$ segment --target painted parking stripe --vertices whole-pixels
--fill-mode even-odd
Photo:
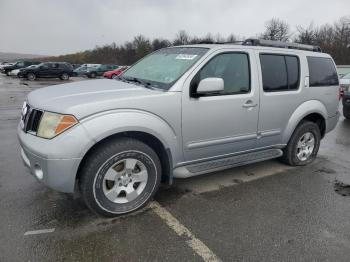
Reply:
[[[188,229],[183,225],[168,211],[157,202],[153,201],[150,205],[153,210],[161,219],[165,221],[165,222],[177,235],[181,236],[185,236],[189,240],[186,240],[187,245],[193,249],[199,256],[201,256],[204,261],[209,262],[214,262],[221,261],[202,241],[195,237],[195,235],[191,233],[189,229]]]
[[[51,233],[55,231],[55,228],[51,228],[49,229],[45,229],[30,231],[25,232],[24,235],[24,236],[31,235],[35,235],[42,234]]]

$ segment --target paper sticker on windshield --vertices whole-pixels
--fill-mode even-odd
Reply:
[[[197,58],[197,55],[185,54],[178,54],[176,57],[176,59],[189,60],[193,60],[196,56]]]

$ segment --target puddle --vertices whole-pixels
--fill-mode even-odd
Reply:
[[[330,168],[324,167],[322,167],[312,172],[318,173],[333,174],[337,173],[336,172],[336,171]]]
[[[336,193],[342,196],[350,196],[350,185],[342,183],[342,182],[336,180],[334,183],[334,189]]]

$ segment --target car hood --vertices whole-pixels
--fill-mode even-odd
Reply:
[[[137,105],[139,104],[143,104],[148,100],[147,98],[154,96],[161,96],[167,93],[162,91],[148,89],[144,87],[124,82],[113,80],[102,79],[100,80],[88,80],[65,84],[51,86],[31,92],[28,96],[28,102],[32,107],[43,110],[73,115],[79,119],[99,112],[123,108],[124,109],[139,109]],[[137,101],[143,101],[140,103]]]

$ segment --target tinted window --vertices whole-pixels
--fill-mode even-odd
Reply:
[[[225,53],[216,56],[207,63],[196,76],[193,84],[197,86],[200,81],[206,78],[215,77],[224,79],[224,89],[223,94],[248,93],[250,90],[250,78],[249,63],[249,59],[247,54],[239,53]]]
[[[299,85],[299,65],[298,58],[294,56],[285,56],[285,59],[287,68],[288,84],[289,90],[294,90],[298,89]]]
[[[332,59],[328,58],[316,57],[307,57],[308,64],[309,68],[309,80],[310,86],[323,86],[338,85],[338,76],[334,65]]]
[[[50,64],[48,63],[43,63],[45,64],[41,64],[41,67],[44,69],[48,69]]]
[[[70,65],[69,64],[61,63],[62,64],[58,64],[60,69],[70,69]]]
[[[298,89],[299,85],[299,78],[300,73],[299,64],[298,58],[295,56],[281,55],[265,54],[261,54],[260,57],[261,66],[263,82],[263,88],[266,92],[294,90]]]
[[[273,91],[288,90],[287,73],[284,56],[278,55],[260,55],[263,83],[263,89],[266,91]]]

